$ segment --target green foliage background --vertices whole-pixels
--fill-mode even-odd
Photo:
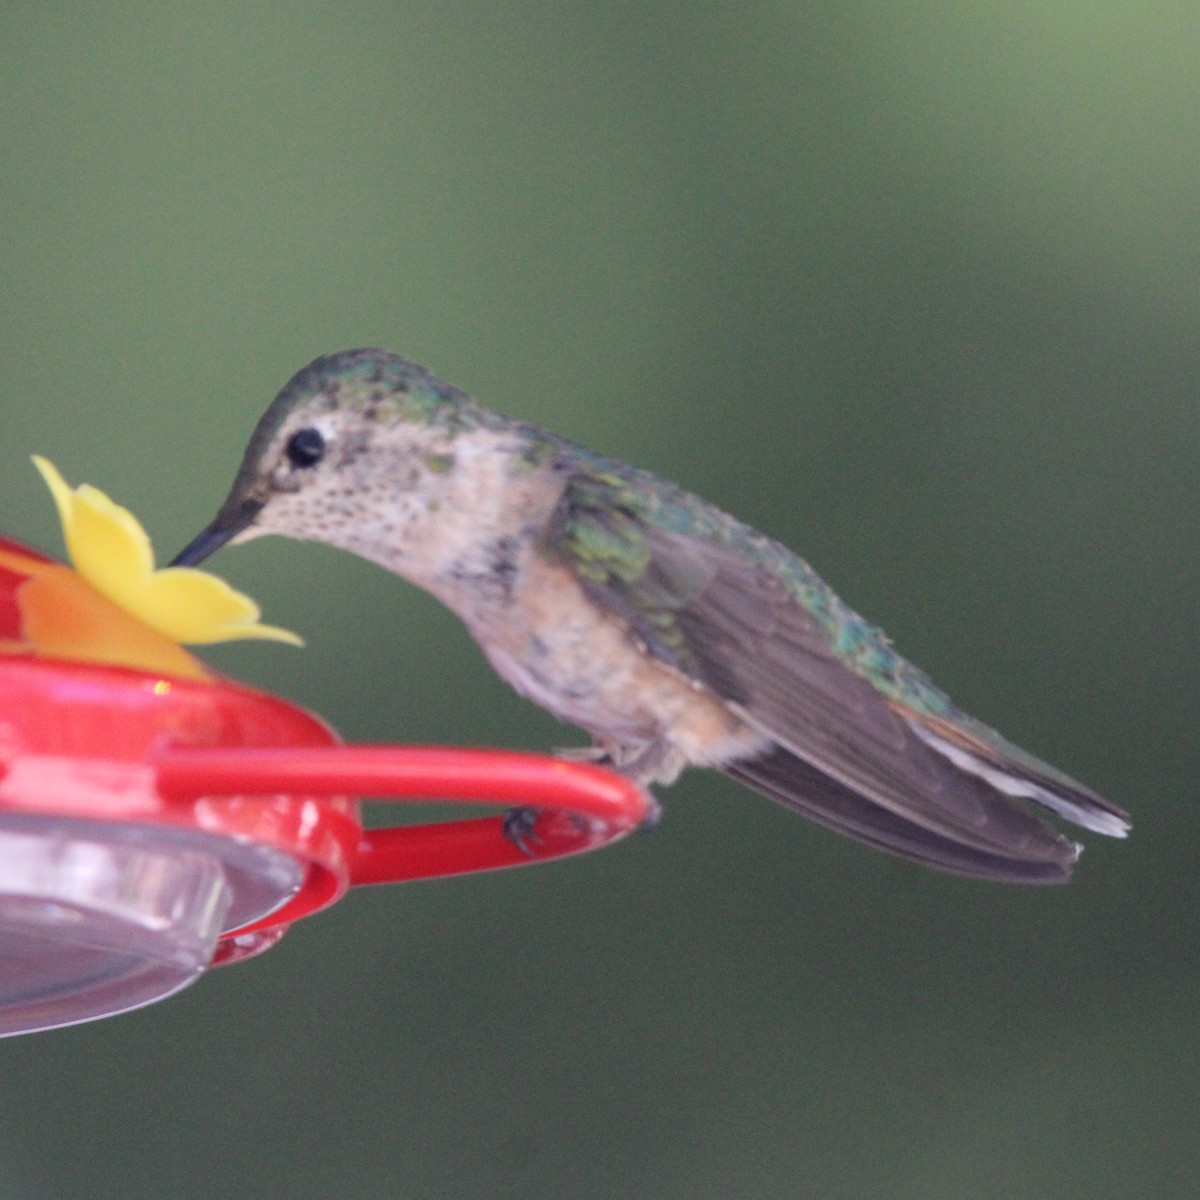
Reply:
[[[36,450],[133,508],[168,555],[212,515],[259,411],[291,373],[319,353],[376,343],[407,353],[492,404],[679,480],[795,547],[968,708],[1133,810],[1138,827],[1127,845],[1093,839],[1070,888],[1013,891],[921,872],[826,834],[720,779],[691,775],[669,793],[662,830],[587,859],[528,871],[354,894],[257,961],[210,975],[174,1000],[116,1020],[0,1043],[0,1197],[588,1197],[1119,1198],[1191,1194],[1196,1176],[1198,1099],[1195,783],[1200,767],[1195,729],[1200,340],[1200,29],[1188,5],[946,2],[440,3],[164,3],[0,6],[0,528],[57,552],[50,502],[27,459]],[[451,617],[396,579],[320,547],[266,541],[220,555],[215,566],[310,640],[306,651],[243,644],[212,652],[220,668],[318,709],[348,737],[548,748],[575,737],[507,692]]]

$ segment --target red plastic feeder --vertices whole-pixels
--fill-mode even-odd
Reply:
[[[23,547],[0,539],[0,754],[0,1036],[57,1027],[123,1012],[164,997],[194,981],[209,965],[240,961],[273,945],[292,922],[332,903],[354,885],[405,881],[536,862],[597,848],[624,836],[650,816],[653,803],[636,785],[603,769],[544,756],[485,750],[344,745],[324,722],[293,704],[213,675],[194,658],[180,670],[178,646],[163,644],[171,673],[106,664],[109,627],[132,621],[72,573]],[[365,831],[358,795],[389,796],[397,802],[429,801],[531,807],[541,811],[521,849],[504,834],[502,815]],[[87,629],[79,647],[63,649],[47,630],[45,593],[61,585],[72,630]]]

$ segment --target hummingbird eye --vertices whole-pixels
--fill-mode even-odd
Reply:
[[[325,440],[319,430],[310,427],[299,430],[288,439],[285,449],[286,456],[293,466],[300,468],[311,468],[321,461],[325,452]]]

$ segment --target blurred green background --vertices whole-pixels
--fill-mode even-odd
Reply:
[[[111,1021],[0,1043],[0,1197],[655,1197],[1120,1198],[1193,1194],[1200,1123],[1194,718],[1200,427],[1200,24],[1190,6],[1046,3],[478,3],[168,3],[0,7],[0,528],[59,553],[58,527],[27,455],[35,450],[134,509],[167,556],[213,515],[260,410],[293,372],[319,353],[379,343],[412,356],[491,404],[678,480],[796,548],[966,707],[1133,811],[1130,843],[1094,838],[1068,889],[1010,890],[923,872],[818,830],[718,777],[690,774],[669,793],[661,831],[582,860],[512,873],[354,894],[257,961],[209,976],[170,1002]],[[404,583],[328,549],[270,540],[220,554],[214,565],[310,642],[306,651],[242,643],[209,654],[222,669],[320,710],[348,737],[546,748],[578,739],[506,690],[453,619]]]

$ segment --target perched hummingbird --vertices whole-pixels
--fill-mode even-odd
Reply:
[[[713,767],[808,817],[884,850],[948,871],[1011,882],[1054,882],[1066,880],[1081,849],[1029,809],[1027,801],[1098,833],[1122,838],[1131,826],[1124,812],[963,712],[788,549],[677,486],[529,424],[501,417],[403,357],[378,349],[359,349],[319,358],[293,377],[259,420],[232,488],[214,520],[173,560],[177,566],[196,564],[225,543],[272,533],[330,543],[374,561],[432,593],[461,618],[499,674],[526,697],[591,734],[595,746],[582,753],[644,784],[671,783],[687,765]]]

